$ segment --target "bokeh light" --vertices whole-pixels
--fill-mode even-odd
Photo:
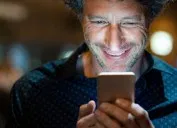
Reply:
[[[158,55],[162,56],[166,56],[170,54],[173,48],[173,38],[170,33],[163,31],[158,31],[154,33],[153,33],[151,37],[150,38],[150,47],[152,51],[153,52]]]

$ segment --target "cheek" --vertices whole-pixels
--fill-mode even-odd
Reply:
[[[99,43],[103,42],[106,36],[105,31],[101,30],[103,31],[99,30],[95,30],[97,31],[92,31],[90,35],[91,40],[94,42],[97,41],[95,42]]]
[[[86,27],[85,25],[84,31],[85,39],[86,37],[88,41],[88,38],[90,42],[98,42],[96,43],[100,42],[103,42],[106,36],[106,30],[102,28],[96,27],[90,26],[92,25],[87,25]]]
[[[146,30],[144,29],[136,28],[138,29],[133,29],[125,30],[124,32],[124,36],[127,40],[128,42],[141,43],[142,41],[142,40],[146,39],[147,35]]]

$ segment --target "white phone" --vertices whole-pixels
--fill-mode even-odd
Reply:
[[[132,72],[103,72],[98,75],[98,79],[97,84],[98,84],[97,91],[98,101],[98,105],[102,103],[103,102],[116,102],[114,101],[118,98],[122,98],[127,99],[131,101],[134,101],[135,82],[136,78],[135,79],[135,74]]]

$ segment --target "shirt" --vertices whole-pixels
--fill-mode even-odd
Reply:
[[[15,84],[12,90],[11,95],[11,100],[12,116],[9,122],[9,127],[16,128],[75,128],[78,116],[80,106],[87,103],[91,100],[97,101],[97,78],[87,78],[83,75],[77,72],[77,67],[76,65],[78,56],[88,48],[85,43],[76,50],[72,56],[67,59],[62,60],[58,60],[50,62],[34,70],[24,76],[19,80]],[[148,60],[149,66],[148,68],[141,76],[137,81],[135,87],[135,102],[147,110],[152,121],[156,128],[177,128],[177,70],[169,65],[158,58],[152,55],[147,52],[145,52]]]

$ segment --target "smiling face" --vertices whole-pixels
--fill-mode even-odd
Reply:
[[[88,46],[92,54],[93,58],[93,64],[96,68],[98,73],[104,71],[130,71],[134,65],[141,57],[143,53],[145,48],[147,35],[146,32],[146,26],[144,13],[140,4],[133,0],[85,0],[83,16],[82,23],[85,39]]]

